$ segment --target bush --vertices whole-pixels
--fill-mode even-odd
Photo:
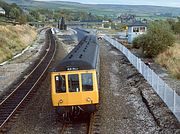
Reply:
[[[147,34],[145,34],[136,38],[135,39],[133,42],[134,47],[142,47],[144,56],[149,57],[155,57],[160,53],[164,51],[174,44],[175,40],[173,33],[170,28],[169,24],[162,21],[155,21],[157,22],[152,22],[148,25],[148,29]]]
[[[141,35],[139,36],[134,39],[132,45],[133,43],[133,48],[135,48],[139,49],[143,43],[142,40],[143,42],[142,38],[145,38],[144,35]],[[141,45],[140,46],[140,44],[141,44]]]

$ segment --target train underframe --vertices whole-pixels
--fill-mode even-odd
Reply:
[[[79,117],[80,115],[85,114],[90,114],[96,111],[97,111],[97,105],[93,104],[88,104],[90,105],[84,105],[68,106],[61,106],[55,107],[55,109],[58,115],[60,115],[63,119],[63,120],[67,122],[70,121],[71,121]]]

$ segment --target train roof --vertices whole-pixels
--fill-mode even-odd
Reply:
[[[86,35],[73,50],[61,61],[57,67],[55,67],[54,71],[58,71],[77,70],[85,70],[96,69],[97,60],[99,55],[99,45],[97,43],[96,36],[92,35]]]

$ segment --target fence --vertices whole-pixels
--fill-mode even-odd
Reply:
[[[115,40],[114,40],[107,36],[104,36],[105,41],[106,40],[123,53],[128,59],[144,77],[153,88],[156,92],[161,98],[169,108],[172,111],[179,121],[180,121],[180,96],[176,94],[175,90],[172,90],[157,74],[152,70],[143,62],[142,63],[141,59],[132,54],[128,49],[121,44]]]

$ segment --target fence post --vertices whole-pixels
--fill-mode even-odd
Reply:
[[[156,85],[158,95],[160,93],[159,90],[159,76],[155,77],[157,78],[157,84]]]
[[[166,99],[167,93],[166,92],[167,88],[166,84],[164,84],[165,90],[165,97],[164,101],[166,102],[166,101],[167,97]]]
[[[142,73],[142,63],[140,59],[139,59],[140,71],[141,75]]]
[[[153,88],[153,74],[151,69],[151,85]]]
[[[176,94],[175,89],[173,93],[175,93],[173,95],[174,99],[173,102],[174,100],[173,107],[173,112],[176,112]]]
[[[164,92],[163,93],[163,100],[165,100],[165,85],[166,84],[162,83],[162,88]]]

